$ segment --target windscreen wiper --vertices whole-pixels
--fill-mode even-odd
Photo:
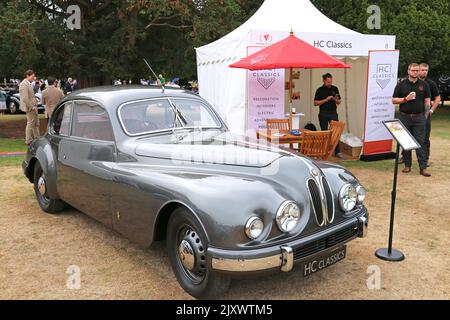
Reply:
[[[175,104],[171,103],[175,111],[175,117],[172,126],[172,133],[174,133],[176,128],[175,126],[177,121],[177,118],[181,120],[183,126],[184,128],[187,124],[187,122],[186,120],[178,108]]]

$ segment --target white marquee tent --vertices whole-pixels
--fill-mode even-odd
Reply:
[[[230,64],[248,56],[248,47],[264,47],[286,38],[291,30],[295,31],[296,36],[351,65],[352,69],[328,69],[300,70],[300,79],[295,80],[296,91],[301,91],[301,99],[293,102],[297,112],[305,113],[305,117],[301,120],[303,126],[308,120],[318,125],[318,108],[313,106],[314,93],[322,84],[321,75],[327,72],[333,73],[334,83],[338,87],[343,98],[343,102],[338,111],[341,120],[347,122],[347,130],[357,136],[362,137],[364,129],[364,112],[366,95],[367,67],[369,50],[395,50],[395,36],[364,35],[343,27],[326,17],[309,0],[266,0],[257,12],[246,22],[238,28],[217,41],[196,49],[200,95],[212,104],[225,120],[232,132],[244,133],[246,129],[247,105],[247,70],[229,68]],[[288,94],[286,90],[286,112],[288,112]]]

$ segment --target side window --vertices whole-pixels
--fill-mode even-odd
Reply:
[[[54,117],[53,118],[53,133],[57,135],[62,135],[67,136],[69,135],[70,125],[70,119],[72,108],[72,103],[69,102],[58,108]]]
[[[72,136],[105,141],[114,141],[114,136],[112,126],[107,111],[97,104],[98,103],[87,101],[74,101],[74,114],[72,124]]]

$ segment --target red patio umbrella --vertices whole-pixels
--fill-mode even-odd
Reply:
[[[238,68],[247,69],[252,71],[256,70],[285,69],[290,69],[290,125],[292,125],[292,78],[293,68],[311,69],[316,68],[350,68],[352,67],[329,55],[321,50],[296,37],[292,31],[289,37],[266,48],[240,61],[230,65],[231,68]]]

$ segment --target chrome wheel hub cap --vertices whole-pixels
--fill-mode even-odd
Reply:
[[[181,262],[186,269],[192,271],[194,270],[195,262],[195,256],[192,247],[188,241],[184,240],[180,243],[178,250]]]
[[[46,184],[45,179],[41,176],[38,181],[38,190],[40,194],[44,197],[46,194]]]

